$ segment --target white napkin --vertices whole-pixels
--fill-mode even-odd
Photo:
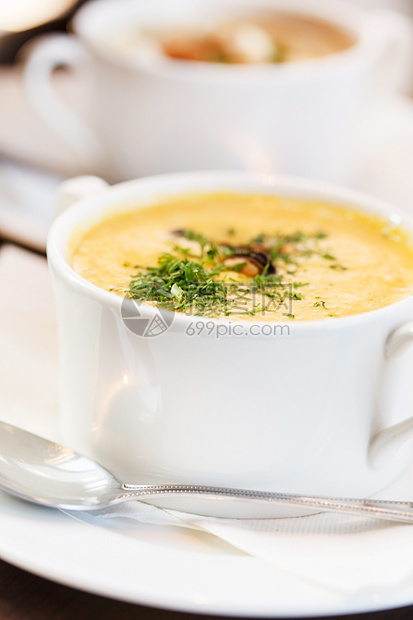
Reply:
[[[2,420],[22,426],[31,431],[50,435],[50,422],[57,409],[57,342],[54,304],[49,273],[45,259],[30,252],[21,250],[11,245],[0,246],[0,414]]]
[[[75,512],[67,514],[97,526],[106,528],[132,538],[137,527],[162,528],[179,527],[205,532],[274,567],[274,579],[280,570],[299,578],[307,583],[316,584],[329,592],[355,598],[359,595],[397,587],[413,579],[413,526],[341,515],[319,514],[302,517],[258,520],[252,519],[224,519],[192,515],[174,510],[161,509],[145,503],[133,501],[99,513]],[[56,329],[50,282],[45,260],[30,253],[5,245],[0,252],[0,418],[56,440],[55,426],[57,406]],[[408,497],[412,472],[408,472],[386,496]]]
[[[353,516],[323,513],[303,517],[272,519],[227,519],[199,516],[162,508],[136,501],[126,503],[101,512],[66,512],[73,517],[89,523],[110,529],[132,538],[134,534],[132,521],[163,527],[189,528],[208,533],[226,542],[241,551],[305,581],[346,596],[395,587],[413,578],[413,564],[411,551],[413,543],[413,527],[404,525]]]

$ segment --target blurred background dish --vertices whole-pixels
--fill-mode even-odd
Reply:
[[[355,131],[362,112],[373,92],[376,97],[403,84],[412,67],[406,59],[413,51],[413,33],[408,21],[397,14],[364,11],[347,1],[308,0],[304,5],[299,0],[221,1],[154,0],[149,4],[144,0],[95,0],[78,11],[72,24],[77,37],[47,37],[30,51],[23,75],[26,98],[42,124],[59,136],[88,173],[97,173],[112,182],[161,173],[206,169],[244,169],[257,172],[290,174],[344,183],[352,166]],[[289,35],[292,40],[294,28],[302,33],[301,19],[310,31],[326,23],[350,41],[344,50],[323,57],[290,62],[235,64],[225,62],[189,62],[153,52],[154,37],[150,37],[150,47],[142,42],[155,27],[164,31],[219,23],[225,20],[257,20],[270,15],[274,22],[284,13],[294,14],[295,23]],[[91,118],[83,118],[54,92],[53,71],[62,64],[86,72],[91,83]],[[132,37],[132,44],[124,45]]]

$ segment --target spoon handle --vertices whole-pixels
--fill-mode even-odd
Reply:
[[[238,500],[247,500],[255,503],[288,505],[311,509],[316,509],[328,512],[336,512],[359,515],[367,517],[409,523],[413,523],[413,503],[401,501],[312,496],[272,492],[193,485],[140,485],[122,484],[122,488],[125,492],[119,499],[125,500],[139,498],[174,495],[192,495],[213,498],[226,498]]]

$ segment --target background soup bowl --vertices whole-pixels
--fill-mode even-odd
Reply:
[[[97,0],[80,9],[73,22],[74,36],[49,37],[34,49],[25,69],[25,83],[28,100],[43,122],[62,138],[77,157],[81,171],[97,173],[112,182],[148,175],[190,170],[232,169],[293,174],[333,181],[342,180],[351,174],[357,128],[369,94],[380,94],[384,81],[396,87],[412,67],[405,67],[412,48],[411,26],[406,18],[390,12],[369,12],[349,2],[322,0],[185,0],[123,0]],[[130,28],[166,28],[180,24],[190,24],[278,10],[301,14],[328,21],[355,37],[355,43],[348,50],[322,58],[294,63],[242,66],[151,58],[118,52],[113,41]],[[86,71],[92,91],[89,119],[78,117],[55,93],[52,78],[53,69],[63,64]]]
[[[70,250],[85,230],[109,214],[151,204],[176,194],[227,190],[249,194],[273,194],[350,206],[385,216],[393,223],[413,227],[390,208],[366,197],[327,185],[295,179],[245,175],[241,173],[190,173],[147,178],[110,187],[82,179],[67,182],[62,197],[96,189],[96,193],[78,201],[55,220],[48,241],[48,257],[55,287],[60,339],[60,413],[62,440],[98,460],[129,482],[175,482],[234,486],[318,494],[369,495],[386,485],[400,473],[410,453],[408,441],[413,433],[413,397],[411,383],[412,356],[408,350],[413,338],[413,296],[375,311],[349,317],[317,321],[278,323],[263,322],[255,324],[240,320],[197,317],[174,313],[164,317],[169,327],[159,336],[143,336],[136,327],[138,315],[118,296],[94,286],[73,271],[68,262]],[[150,320],[158,312],[154,307],[142,305],[139,311]]]

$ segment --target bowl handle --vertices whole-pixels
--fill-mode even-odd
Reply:
[[[88,175],[83,176],[73,177],[62,182],[58,189],[55,212],[56,217],[57,216],[77,201],[87,197],[94,196],[106,190],[110,185],[100,177]]]
[[[63,102],[56,92],[53,82],[53,73],[56,68],[63,66],[76,70],[81,67],[86,69],[90,60],[87,50],[79,41],[72,36],[64,34],[46,35],[38,39],[30,51],[23,70],[23,80],[25,95],[32,109],[46,126],[64,142],[77,159],[80,170],[90,173],[95,173],[102,169],[103,155],[104,151],[100,140],[88,122],[82,118]]]
[[[382,430],[381,430],[372,438],[369,448],[369,460],[373,468],[379,468],[389,463],[398,450],[408,441],[413,438],[413,416]],[[413,321],[405,324],[394,330],[388,337],[385,346],[384,355],[386,360],[391,360],[403,354],[413,346]]]

